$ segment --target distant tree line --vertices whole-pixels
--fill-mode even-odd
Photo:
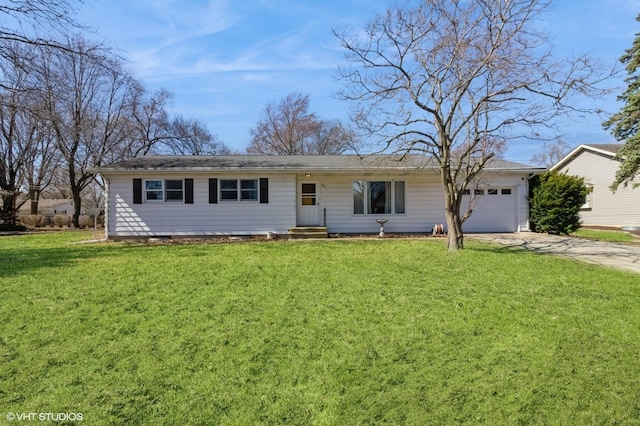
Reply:
[[[0,195],[2,199],[0,222],[15,223],[16,211],[26,200],[31,200],[31,212],[36,214],[40,194],[53,186],[60,195],[72,198],[74,203],[73,224],[78,227],[81,210],[81,196],[96,184],[95,176],[89,172],[89,168],[150,153],[193,155],[229,153],[229,149],[198,120],[178,115],[171,117],[166,110],[172,94],[165,90],[149,92],[143,84],[127,71],[125,62],[103,43],[92,41],[83,34],[81,28],[71,20],[72,4],[66,1],[23,0],[0,7],[0,128]],[[39,36],[36,27],[58,36],[45,38]],[[78,33],[72,35],[62,33],[62,27],[70,27]]]

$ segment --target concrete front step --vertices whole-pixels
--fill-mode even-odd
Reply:
[[[328,236],[327,227],[295,227],[288,230],[290,240],[291,239],[295,239],[318,238],[327,238]]]

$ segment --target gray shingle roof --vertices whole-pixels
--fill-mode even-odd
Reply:
[[[93,170],[100,173],[134,171],[176,171],[180,170],[191,171],[226,170],[263,171],[285,170],[302,172],[313,171],[332,171],[397,170],[434,169],[438,168],[437,162],[431,158],[419,155],[410,155],[401,160],[399,156],[385,155],[370,155],[361,157],[356,155],[310,155],[288,156],[263,156],[239,155],[237,156],[145,156],[99,167]],[[528,170],[535,171],[539,168],[494,158],[485,169],[490,170]]]

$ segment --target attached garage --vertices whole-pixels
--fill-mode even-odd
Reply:
[[[463,198],[462,210],[471,204],[473,207],[473,212],[471,216],[463,225],[463,232],[518,232],[517,193],[517,187],[488,187],[470,190],[468,195]]]

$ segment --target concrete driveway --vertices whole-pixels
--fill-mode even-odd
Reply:
[[[535,233],[530,232],[506,234],[465,234],[465,238],[475,240],[490,242],[512,247],[517,247],[541,253],[563,256],[576,260],[629,271],[640,273],[640,246],[636,246],[604,242],[571,237]]]

